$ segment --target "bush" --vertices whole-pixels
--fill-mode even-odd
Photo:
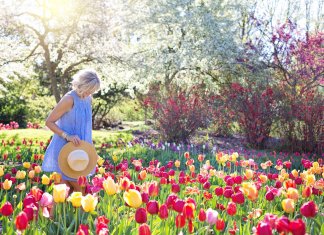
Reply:
[[[28,121],[35,123],[40,123],[42,127],[47,117],[56,104],[55,98],[52,96],[33,96],[27,100],[28,111],[26,116]]]
[[[22,127],[26,127],[27,122],[26,119],[27,113],[27,109],[26,100],[23,98],[18,95],[20,94],[9,93],[9,92],[4,96],[0,97],[0,123],[7,124],[8,124],[12,121],[14,121],[18,122],[19,126]]]
[[[277,105],[274,93],[271,87],[267,87],[263,88],[251,83],[250,83],[248,87],[244,87],[239,83],[232,83],[230,87],[224,88],[221,92],[221,97],[223,97],[226,107],[239,124],[244,133],[248,143],[255,147],[264,147],[265,140],[269,137],[272,124],[277,114]]]
[[[204,86],[194,86],[186,90],[175,86],[166,92],[161,89],[159,84],[151,87],[150,91],[147,97],[147,102],[153,110],[153,115],[157,122],[157,128],[161,131],[162,137],[165,141],[178,143],[181,142],[188,143],[190,138],[196,131],[199,127],[207,127],[210,122],[211,116],[211,105],[208,103],[209,99],[204,92]]]

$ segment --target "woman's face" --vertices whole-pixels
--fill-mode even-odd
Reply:
[[[90,89],[88,90],[87,90],[81,93],[80,96],[82,99],[83,99],[93,94],[94,93],[94,89]]]

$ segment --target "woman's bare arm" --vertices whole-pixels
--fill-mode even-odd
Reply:
[[[73,107],[73,97],[72,97],[68,95],[66,96],[64,96],[52,111],[46,120],[46,126],[52,131],[57,134],[61,136],[65,132],[59,128],[56,124],[55,122],[60,118]],[[80,140],[78,136],[68,136],[66,141],[70,141],[77,145],[80,143]]]

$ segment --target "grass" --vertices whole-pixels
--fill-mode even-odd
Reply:
[[[13,139],[20,142],[24,139],[31,139],[41,141],[45,141],[49,139],[53,134],[53,132],[49,130],[45,129],[18,129],[14,130],[1,130],[0,133],[0,139],[11,140]],[[118,140],[116,139],[121,138],[125,140],[129,140],[132,139],[131,129],[127,129],[129,130],[121,131],[100,131],[94,130],[93,133],[93,138],[95,141],[102,142],[108,142]]]

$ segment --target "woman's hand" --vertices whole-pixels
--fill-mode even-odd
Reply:
[[[80,136],[74,135],[70,135],[72,136],[67,136],[66,140],[69,142],[73,142],[74,145],[77,146],[81,143],[81,141],[79,137]]]

